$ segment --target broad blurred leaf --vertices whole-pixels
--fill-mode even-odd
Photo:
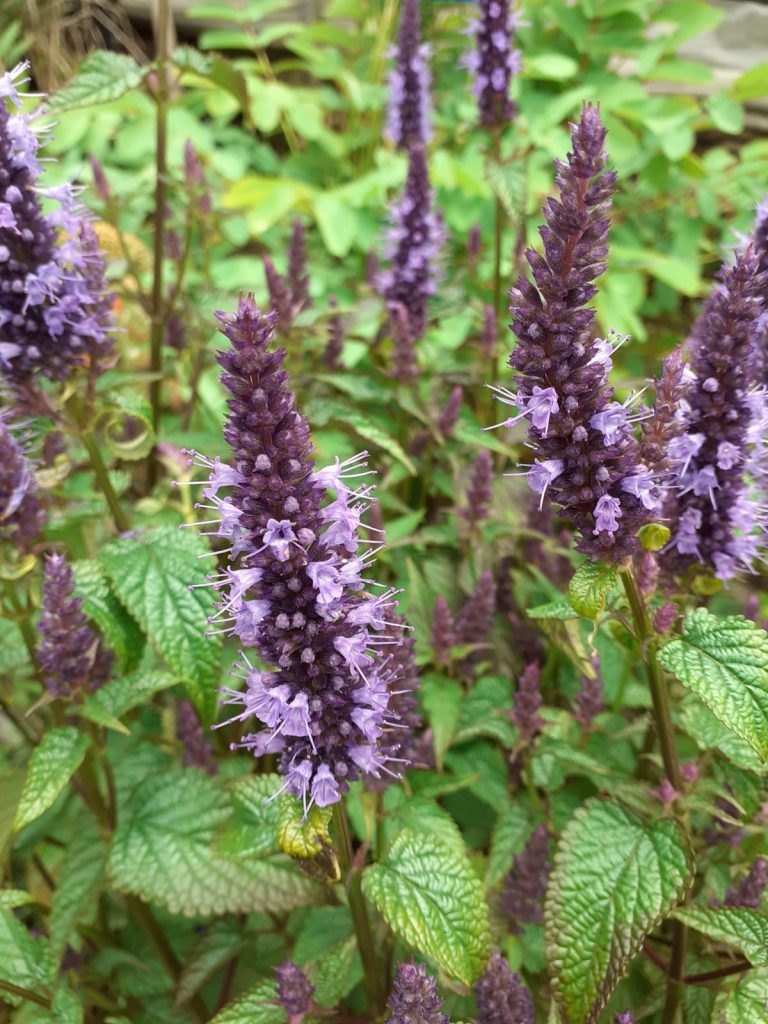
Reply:
[[[245,941],[240,925],[232,919],[223,919],[213,923],[209,929],[199,938],[193,947],[184,965],[176,990],[175,1005],[181,1006],[194,996],[207,981],[223,968],[226,963],[242,949]]]
[[[276,981],[263,981],[259,986],[226,1007],[211,1020],[210,1024],[287,1024],[287,1015],[277,998],[277,992]]]
[[[55,969],[48,944],[44,939],[34,938],[30,932],[15,916],[12,911],[3,909],[0,913],[0,979],[19,986],[36,990],[42,985],[50,985]]]
[[[53,804],[83,760],[89,745],[89,738],[73,727],[59,727],[47,732],[37,747],[33,751],[28,765],[24,786],[15,817],[14,828],[17,831],[36,819]]]
[[[96,907],[104,880],[104,867],[105,849],[94,820],[86,819],[74,834],[67,847],[52,900],[49,928],[49,934],[52,956],[59,962],[68,944],[72,943],[73,933],[78,923]]]
[[[82,708],[83,714],[92,721],[127,732],[118,720],[129,711],[146,703],[156,694],[175,685],[179,680],[169,673],[156,670],[140,671],[112,680],[93,693],[86,695]]]
[[[46,105],[48,110],[53,113],[110,102],[119,98],[137,87],[151,66],[139,66],[132,57],[117,52],[94,50],[83,62],[74,78],[64,87],[49,98]]]

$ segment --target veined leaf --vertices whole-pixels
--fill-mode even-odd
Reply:
[[[129,711],[149,701],[155,694],[176,684],[178,680],[170,673],[159,671],[138,672],[112,680],[93,693],[87,695],[83,705],[83,714],[92,721],[115,728],[120,726],[119,719]],[[121,727],[118,731],[129,731]]]
[[[486,886],[490,889],[498,885],[511,868],[515,855],[522,850],[534,826],[529,810],[519,804],[512,804],[508,809],[499,815],[492,836],[485,880]]]
[[[72,933],[78,924],[95,906],[99,897],[104,878],[105,849],[93,818],[84,820],[83,825],[74,835],[67,848],[52,901],[49,928],[49,935],[52,955],[58,963],[72,937]]]
[[[645,937],[679,902],[693,879],[693,859],[679,826],[671,820],[660,820],[649,825],[618,803],[592,799],[576,812],[561,837],[545,903],[545,935],[556,994],[566,1024],[594,1024],[633,957],[639,952]]]
[[[764,1024],[768,1002],[768,969],[754,970],[742,977],[731,991],[721,993],[717,1000],[712,1020],[713,1024]]]
[[[278,1000],[276,982],[271,980],[263,982],[253,990],[225,1008],[213,1018],[210,1024],[286,1024],[287,1020],[286,1012]]]
[[[490,933],[487,906],[481,884],[466,856],[432,838],[404,830],[397,838],[382,861],[368,867],[363,876],[363,887],[366,895],[376,906],[395,933],[407,943],[435,962],[450,975],[469,985],[480,976],[486,965],[490,950]]]
[[[73,564],[76,595],[83,599],[83,611],[98,627],[108,647],[113,650],[123,670],[130,671],[140,660],[144,642],[142,634],[138,626],[112,593],[101,565],[95,560],[83,560]]]
[[[89,745],[89,738],[72,727],[61,727],[49,731],[31,754],[24,786],[15,817],[14,828],[17,831],[36,819],[50,807],[83,761]]]
[[[95,50],[85,59],[76,75],[67,85],[51,96],[46,105],[49,111],[57,114],[68,110],[97,105],[114,101],[137,87],[150,66],[139,66],[131,56],[110,51]]]
[[[703,752],[716,748],[737,767],[760,774],[767,774],[768,767],[758,756],[749,743],[742,739],[721,723],[709,709],[694,694],[688,693],[680,706],[682,726]]]
[[[54,971],[54,967],[47,941],[33,937],[26,927],[18,920],[11,910],[2,909],[0,913],[0,979],[22,987],[34,989],[50,983]]]
[[[244,939],[239,925],[235,920],[222,919],[214,923],[195,943],[183,968],[177,987],[175,1005],[180,1006],[189,1001],[211,977],[225,965],[243,947]]]
[[[750,621],[739,616],[720,619],[701,607],[685,615],[681,636],[671,639],[660,649],[659,658],[662,665],[701,698],[718,719],[733,732],[749,743],[763,761],[768,758],[768,634]]]
[[[235,811],[224,830],[216,837],[215,846],[217,853],[228,859],[238,860],[244,857],[257,857],[278,850],[277,832],[280,815],[280,801],[271,799],[280,789],[284,781],[276,773],[240,779],[229,789]]]
[[[768,916],[755,910],[738,907],[724,907],[716,908],[691,906],[677,909],[673,915],[689,926],[717,941],[726,943],[740,950],[755,967],[768,967]]]
[[[604,609],[607,594],[615,584],[617,579],[617,573],[614,565],[601,562],[585,561],[576,571],[570,582],[568,590],[568,597],[572,606],[579,614],[594,620]]]

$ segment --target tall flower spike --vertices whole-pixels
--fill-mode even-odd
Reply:
[[[435,663],[440,664],[447,664],[450,659],[451,650],[457,643],[454,626],[454,620],[449,606],[443,595],[437,595],[431,627],[430,643],[433,649]]]
[[[428,298],[436,289],[437,258],[444,239],[443,224],[434,208],[434,197],[429,181],[426,153],[422,145],[414,145],[409,151],[408,171],[403,193],[391,216],[391,225],[385,236],[385,256],[391,265],[379,275],[379,290],[390,305],[400,303],[407,309],[411,336],[417,341],[426,330]]]
[[[392,351],[392,367],[391,376],[400,383],[407,383],[414,380],[418,375],[419,371],[416,356],[414,341],[411,331],[408,311],[402,303],[393,303],[390,308],[390,327],[393,340]]]
[[[520,934],[522,923],[539,923],[543,918],[543,902],[552,865],[549,859],[549,840],[546,826],[542,825],[535,830],[522,852],[515,857],[512,868],[504,880],[500,901],[500,907],[507,920],[509,929],[512,934]]]
[[[487,656],[486,643],[490,634],[496,609],[496,587],[492,571],[486,570],[479,576],[474,590],[461,607],[456,617],[455,624],[456,643],[460,645],[472,644],[479,645],[477,649],[469,653],[462,661],[461,668],[467,672]]]
[[[416,965],[413,961],[399,964],[396,970],[391,993],[388,1001],[389,1015],[386,1024],[449,1024],[449,1017],[442,1012],[443,1000],[437,992],[436,980],[427,973],[423,964]]]
[[[670,509],[672,540],[667,550],[668,563],[678,572],[700,563],[712,568],[716,576],[726,581],[740,569],[750,570],[763,538],[762,510],[748,489],[752,442],[762,445],[765,416],[763,391],[752,391],[756,382],[756,353],[764,283],[755,249],[751,246],[737,254],[734,264],[722,269],[719,283],[710,293],[687,341],[695,380],[687,397],[689,412],[685,424],[686,432],[674,439],[670,450],[677,493]]]
[[[588,728],[592,725],[593,719],[604,709],[604,689],[601,676],[599,656],[595,655],[592,660],[594,676],[583,674],[580,679],[580,688],[574,702],[574,717],[584,728]]]
[[[724,906],[749,908],[754,910],[760,909],[764,892],[768,883],[768,860],[763,857],[757,857],[747,875],[736,885],[729,888],[724,902]]]
[[[655,386],[655,400],[652,415],[641,422],[641,444],[640,455],[643,463],[662,479],[671,467],[670,446],[686,430],[682,416],[683,404],[691,384],[681,349],[676,347],[663,361],[661,375]]]
[[[310,1010],[315,989],[299,966],[288,960],[274,969],[277,985],[278,1000],[287,1013],[290,1024],[298,1024]]]
[[[509,95],[512,78],[519,73],[521,65],[520,53],[513,46],[518,20],[509,0],[478,0],[478,17],[468,25],[467,32],[476,35],[476,49],[466,54],[463,59],[464,66],[468,67],[473,76],[473,90],[478,101],[479,119],[481,124],[494,127],[504,125],[514,117],[516,108]]]
[[[332,294],[329,298],[329,306],[333,312],[328,319],[327,332],[327,342],[322,361],[325,366],[330,369],[337,369],[344,345],[344,324],[337,311],[337,298]]]
[[[217,766],[206,736],[192,704],[189,700],[183,700],[178,704],[176,727],[177,737],[183,748],[183,765],[188,766],[201,767],[210,775],[217,775]]]
[[[388,710],[397,721],[397,727],[384,730],[380,740],[380,748],[383,758],[394,761],[399,758],[410,764],[416,764],[420,757],[420,739],[417,734],[422,722],[418,707],[419,674],[415,658],[415,642],[402,617],[393,616],[393,625],[389,630],[389,635],[394,642],[388,654],[388,662],[381,677],[395,688],[390,690]],[[380,792],[390,784],[391,777],[366,776],[366,781],[370,789]]]
[[[278,331],[282,334],[287,334],[291,329],[293,322],[293,313],[291,293],[287,281],[276,269],[270,257],[265,254],[262,258],[270,306],[276,315],[276,324]]]
[[[447,439],[452,435],[458,421],[459,414],[463,399],[463,389],[460,385],[456,385],[452,389],[448,398],[438,418],[438,428],[443,437]]]
[[[285,351],[272,349],[275,313],[262,314],[250,296],[241,300],[236,314],[216,314],[232,348],[218,354],[223,384],[231,395],[224,435],[233,452],[231,466],[193,454],[193,458],[211,470],[204,492],[213,534],[228,539],[231,567],[211,582],[220,597],[219,611],[212,619],[216,631],[235,634],[246,649],[251,648],[270,669],[254,668],[246,650],[242,653],[246,692],[225,688],[225,702],[238,708],[231,721],[257,720],[263,729],[245,736],[239,745],[258,755],[276,752],[285,788],[299,797],[307,809],[336,803],[352,781],[364,775],[397,774],[403,762],[385,752],[381,739],[398,724],[388,702],[399,688],[393,660],[386,657],[396,640],[391,633],[397,592],[384,588],[372,595],[365,589],[379,540],[360,539],[361,517],[373,502],[366,453],[317,471],[313,466],[309,425],[296,410],[283,365]]]
[[[51,554],[46,561],[43,588],[43,606],[38,628],[42,638],[38,651],[38,658],[47,690],[57,696],[70,696],[78,691],[93,691],[108,680],[113,658],[88,624],[82,612],[82,599],[74,596],[74,579],[72,571],[65,558],[59,554]]]
[[[45,516],[36,493],[34,469],[13,429],[9,410],[0,410],[0,540],[9,542],[22,552],[28,551],[42,530],[45,520]]]
[[[512,719],[519,729],[522,741],[528,745],[544,723],[539,714],[542,704],[540,684],[540,670],[538,664],[534,662],[526,666],[520,677],[517,690],[513,698],[514,709],[512,713]]]
[[[534,1024],[534,1009],[532,997],[519,976],[512,971],[507,961],[498,950],[492,950],[485,972],[475,986],[478,1015],[478,1024]]]
[[[56,381],[67,378],[76,366],[97,363],[111,345],[110,303],[105,298],[104,263],[74,187],[68,184],[46,189],[39,187],[41,163],[37,153],[42,139],[32,128],[32,116],[17,112],[22,103],[19,88],[25,81],[26,62],[0,76],[0,372],[16,383],[36,374]],[[43,197],[51,202],[52,208],[44,214],[41,204]]]
[[[429,68],[430,46],[420,42],[420,0],[403,0],[396,46],[391,49],[390,55],[395,60],[389,76],[389,104],[386,131],[387,138],[399,149],[408,149],[415,144],[424,144],[430,140],[431,134],[429,123],[431,78]]]
[[[306,238],[304,225],[300,218],[296,218],[293,223],[292,231],[288,254],[288,281],[290,289],[293,315],[310,307],[311,303],[309,292],[309,276],[307,260]]]
[[[483,448],[479,453],[474,464],[467,493],[467,505],[461,509],[461,514],[472,526],[476,526],[488,517],[492,500],[493,463],[490,451]]]
[[[642,464],[628,403],[616,403],[606,380],[613,352],[622,339],[612,337],[602,340],[592,338],[595,311],[586,305],[596,294],[595,280],[605,269],[611,197],[615,184],[614,172],[605,172],[605,130],[596,107],[584,105],[579,122],[571,126],[572,151],[565,162],[555,161],[560,200],[549,199],[544,209],[546,225],[541,228],[543,255],[531,249],[525,252],[535,284],[522,275],[511,293],[512,328],[519,341],[509,360],[516,373],[518,392],[494,387],[497,399],[519,411],[496,426],[509,426],[527,417],[529,445],[535,457],[526,475],[530,489],[554,502],[580,533],[578,549],[592,557],[620,561],[637,549],[636,531],[660,506],[660,492],[652,473]]]

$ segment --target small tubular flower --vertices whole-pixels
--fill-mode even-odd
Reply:
[[[386,1024],[449,1024],[448,1015],[442,1012],[443,1002],[437,991],[436,980],[427,973],[423,964],[416,964],[411,961],[397,966],[388,1003],[389,1014]]]
[[[112,349],[110,303],[105,293],[104,264],[94,233],[77,198],[77,190],[70,184],[45,189],[39,186],[41,163],[38,154],[42,136],[32,128],[33,116],[18,112],[27,64],[22,64],[0,76],[0,372],[15,383],[36,375],[63,381],[78,366],[100,364]],[[40,200],[49,199],[53,208],[44,213]]]
[[[478,1024],[534,1024],[534,1007],[531,995],[518,974],[514,973],[506,960],[498,950],[493,950],[484,973],[475,986],[478,1014]]]
[[[559,200],[549,199],[544,210],[546,224],[540,229],[544,252],[526,251],[534,282],[522,275],[511,293],[512,328],[519,341],[509,361],[516,373],[518,392],[494,387],[497,399],[519,411],[496,426],[509,426],[525,418],[534,461],[525,474],[530,488],[543,497],[547,495],[579,532],[578,549],[591,557],[620,561],[637,550],[636,530],[660,507],[661,495],[651,470],[642,463],[629,402],[615,402],[607,378],[613,352],[623,338],[593,339],[594,310],[586,305],[596,294],[595,279],[604,272],[614,172],[605,172],[605,130],[596,107],[585,105],[578,123],[571,126],[572,151],[565,162],[556,161]]]
[[[390,305],[400,303],[407,311],[411,337],[417,341],[426,330],[428,298],[436,290],[437,270],[437,258],[444,240],[443,223],[434,208],[434,197],[429,181],[426,153],[423,146],[414,144],[409,151],[408,173],[402,195],[391,215],[391,224],[385,236],[385,256],[390,266],[380,273],[378,281],[379,291]]]
[[[467,26],[467,32],[475,35],[476,48],[464,56],[463,63],[471,72],[473,80],[473,90],[477,99],[480,123],[489,126],[500,126],[512,120],[515,114],[516,108],[509,95],[512,78],[519,73],[521,65],[520,52],[513,47],[518,20],[509,0],[478,0],[478,16]]]
[[[270,670],[257,669],[243,650],[244,692],[225,688],[225,703],[238,709],[230,721],[258,720],[263,729],[245,736],[239,745],[258,755],[277,753],[285,788],[300,798],[305,809],[336,803],[352,781],[364,775],[398,774],[403,758],[393,758],[384,747],[386,734],[399,725],[389,700],[398,687],[395,659],[386,656],[399,639],[393,635],[396,592],[387,588],[371,593],[368,572],[381,540],[361,538],[361,517],[374,502],[365,453],[319,470],[314,468],[308,423],[296,410],[283,365],[285,351],[271,349],[276,314],[261,312],[249,295],[234,314],[216,314],[231,347],[218,355],[224,385],[231,395],[225,437],[233,452],[231,466],[193,453],[194,460],[210,470],[202,506],[213,510],[212,535],[226,538],[232,567],[210,581],[221,599],[212,621],[216,630],[236,635],[246,649],[253,648]]]
[[[431,105],[430,98],[431,75],[429,66],[430,46],[420,41],[420,0],[403,0],[396,45],[389,52],[394,61],[389,77],[389,104],[385,135],[399,149],[408,150],[412,145],[427,143],[431,137],[429,118]]]

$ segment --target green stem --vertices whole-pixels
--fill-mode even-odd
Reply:
[[[495,200],[494,229],[494,258],[493,301],[494,310],[497,316],[500,310],[502,286],[501,281],[501,271],[503,232],[505,213],[503,205],[498,195]],[[501,143],[500,130],[496,129],[493,134],[492,157],[497,163],[500,161]]]
[[[51,1009],[51,999],[26,988],[16,985],[11,982],[0,979],[0,989],[18,997],[37,1004],[47,1009]]]
[[[108,471],[103,459],[98,445],[91,431],[86,431],[82,436],[82,440],[88,454],[90,464],[100,488],[106,500],[116,529],[121,533],[130,530],[130,524],[110,480]]]
[[[334,823],[337,840],[337,852],[342,875],[347,891],[350,909],[364,973],[364,986],[369,1010],[373,1016],[377,1016],[383,1011],[385,995],[381,985],[381,977],[369,918],[361,887],[361,873],[353,868],[353,853],[350,834],[345,810],[342,802],[337,802],[334,806]]]

